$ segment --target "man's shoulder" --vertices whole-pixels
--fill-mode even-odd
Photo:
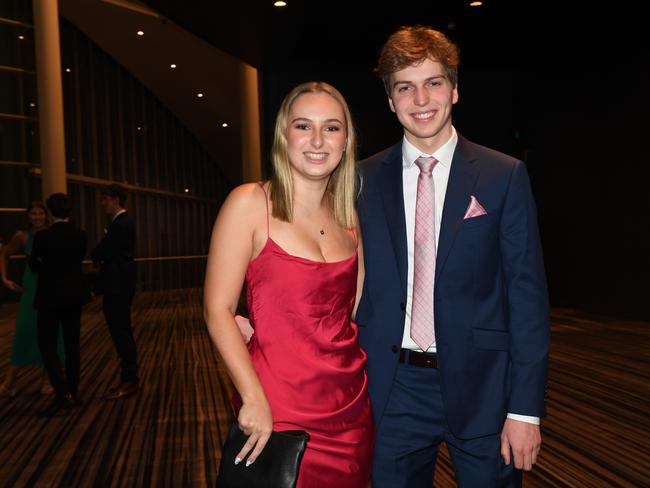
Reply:
[[[51,234],[51,227],[46,227],[46,228],[34,233],[32,239],[33,239],[32,244],[33,245],[37,242],[41,243],[48,239]]]
[[[398,143],[384,149],[368,157],[363,159],[359,162],[362,172],[366,171],[370,171],[383,163],[388,161],[396,157],[401,154],[401,146],[402,142],[401,139]]]
[[[113,228],[119,228],[124,229],[133,228],[135,231],[135,223],[134,219],[130,216],[128,212],[123,212],[116,217],[110,224],[107,228],[108,232]]]
[[[52,238],[56,236],[61,234],[62,231],[65,231],[65,227],[60,224],[62,223],[54,223],[39,231],[34,234],[34,241],[44,241]]]
[[[130,215],[126,210],[115,217],[113,222],[123,224],[128,222],[132,222],[133,220]]]
[[[63,239],[68,240],[83,236],[85,238],[86,234],[84,230],[81,229],[72,223],[68,222],[63,222],[58,224],[54,225],[43,231],[38,233],[37,235],[43,233],[45,239],[50,239],[50,238],[59,240]]]
[[[523,162],[518,159],[501,151],[470,141],[459,135],[457,150],[462,152],[463,156],[467,159],[479,162],[479,164],[499,168],[507,169]]]

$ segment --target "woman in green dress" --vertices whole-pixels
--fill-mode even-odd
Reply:
[[[33,303],[37,280],[37,275],[32,272],[29,266],[25,266],[21,285],[9,279],[7,275],[7,261],[10,256],[22,248],[28,258],[31,251],[32,244],[35,233],[47,227],[49,223],[48,214],[44,204],[39,201],[34,201],[29,206],[27,210],[28,230],[18,230],[7,245],[2,248],[0,263],[0,271],[3,285],[13,291],[22,293],[16,321],[16,327],[9,370],[4,380],[0,386],[0,396],[16,396],[16,390],[14,386],[18,366],[43,366],[43,361],[40,354],[37,337],[37,311],[33,307]],[[43,371],[41,393],[50,395],[53,391],[44,369]],[[62,357],[62,347],[59,343],[59,353]]]

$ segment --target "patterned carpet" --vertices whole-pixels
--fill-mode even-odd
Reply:
[[[142,391],[138,397],[117,402],[104,402],[101,395],[119,379],[118,363],[97,299],[84,310],[81,341],[82,359],[82,376],[80,392],[85,404],[65,417],[46,420],[35,415],[51,401],[38,393],[40,372],[37,367],[22,372],[18,379],[19,393],[15,399],[0,398],[0,486],[77,487],[146,487],[214,486],[222,437],[231,416],[227,400],[231,388],[203,325],[199,290],[177,290],[170,293],[145,293],[138,295],[134,305],[134,333],[140,356]],[[4,370],[8,362],[13,323],[10,317],[0,322],[0,337]]]
[[[17,398],[0,398],[0,487],[197,487],[214,486],[223,435],[231,417],[229,402],[231,385],[211,343],[202,318],[200,290],[174,290],[166,293],[139,293],[134,304],[134,331],[139,350],[143,389],[138,397],[118,402],[104,402],[100,396],[119,379],[118,363],[103,319],[98,298],[84,309],[82,329],[82,377],[80,392],[85,404],[62,418],[42,419],[35,414],[49,404],[50,399],[39,394],[40,369],[34,368],[19,370]],[[553,311],[553,341],[549,377],[548,418],[543,421],[544,446],[535,470],[523,478],[525,487],[650,486],[650,418],[650,324],[593,317],[567,310]],[[9,359],[16,307],[11,304],[0,307],[0,370],[4,375]],[[436,474],[436,487],[455,486],[448,459],[444,448]]]

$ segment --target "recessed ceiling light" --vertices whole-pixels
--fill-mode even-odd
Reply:
[[[68,74],[69,72],[70,74],[71,70],[70,68],[66,68],[65,70]]]
[[[141,126],[137,126],[137,130],[140,131],[141,131],[142,127],[141,129]]]
[[[23,40],[26,38],[22,35],[20,35],[17,37],[21,40]]]
[[[198,94],[197,92],[197,97],[200,98],[202,98],[204,96],[203,93],[199,92]]]
[[[30,102],[29,106],[31,107],[35,107],[37,105],[33,102]]]
[[[188,187],[185,187],[184,190],[185,193],[189,193],[189,191],[190,191]]]
[[[280,0],[274,2],[274,6],[279,7],[284,7],[288,4],[284,1]]]
[[[173,63],[171,65],[170,63],[170,68],[172,69],[176,69],[177,65]]]
[[[483,2],[481,1],[473,1],[469,3],[470,6],[475,7],[481,6]]]
[[[137,35],[139,36],[143,36],[144,34],[145,33],[141,30],[139,30],[138,32],[137,30]]]
[[[220,125],[225,128],[228,127],[228,123],[225,123],[225,122]]]

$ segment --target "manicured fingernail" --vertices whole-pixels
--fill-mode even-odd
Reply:
[[[234,463],[236,465],[238,465],[242,460],[241,458],[237,457],[236,456]]]
[[[248,459],[246,462],[246,467],[250,466],[254,461],[255,460]]]

